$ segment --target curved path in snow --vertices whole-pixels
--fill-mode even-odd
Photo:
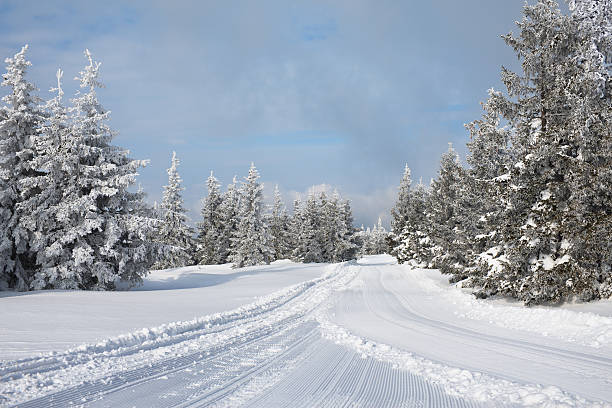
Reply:
[[[328,272],[320,278],[289,287],[249,305],[227,312],[139,331],[67,351],[0,363],[0,406],[41,407],[89,406],[100,407],[140,406],[145,407],[237,406],[256,407],[476,407],[509,406],[612,406],[612,350],[607,343],[596,347],[537,334],[532,331],[505,328],[483,319],[466,316],[461,297],[454,299],[431,273],[396,265],[390,257],[378,256],[355,262],[329,266]],[[501,305],[500,312],[512,306]],[[607,338],[598,336],[600,343]]]

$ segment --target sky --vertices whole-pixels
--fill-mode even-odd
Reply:
[[[277,183],[289,208],[296,195],[306,193],[311,186],[331,186],[352,202],[356,225],[373,225],[380,215],[387,226],[405,164],[411,167],[414,181],[421,179],[427,184],[437,173],[439,158],[451,141],[464,160],[469,134],[463,125],[479,118],[488,88],[504,89],[499,77],[501,65],[517,70],[517,58],[500,36],[516,30],[515,21],[520,19],[524,0],[412,0],[262,1],[44,1],[0,0],[0,58],[10,57],[29,43],[28,58],[33,64],[28,76],[40,90],[39,96],[48,100],[58,67],[64,70],[65,96],[75,95],[77,84],[72,79],[86,64],[85,47],[101,62],[101,79],[107,87],[99,91],[100,103],[111,112],[110,126],[119,133],[113,142],[130,150],[132,158],[150,160],[150,164],[140,171],[139,181],[152,202],[160,201],[172,153],[176,151],[185,188],[184,201],[194,222],[199,221],[200,200],[206,195],[206,180],[211,170],[224,186],[235,176],[246,177],[251,161],[258,167],[267,197]]]

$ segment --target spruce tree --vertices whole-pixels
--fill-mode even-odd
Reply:
[[[271,245],[274,252],[274,259],[276,260],[289,258],[290,254],[289,219],[277,184],[274,190],[274,197],[271,212],[268,218],[268,222],[271,239]]]
[[[227,190],[222,194],[221,201],[219,208],[219,213],[221,229],[219,234],[218,243],[218,258],[220,263],[227,263],[231,254],[235,247],[235,242],[234,238],[236,237],[239,219],[240,195],[237,189],[237,178],[234,176],[231,184],[227,185]]]
[[[34,147],[38,141],[45,117],[39,106],[39,98],[34,94],[36,87],[25,79],[27,71],[31,64],[25,57],[27,45],[12,58],[6,58],[7,71],[3,76],[2,86],[8,87],[11,91],[2,99],[7,105],[2,107],[0,118],[0,235],[0,288],[15,288],[19,290],[27,290],[32,278],[32,270],[35,266],[35,255],[30,248],[30,235],[22,221],[22,217],[29,212],[27,206],[19,206],[22,202],[30,199],[41,192],[41,186],[32,182],[41,174],[34,163],[35,154]]]
[[[172,152],[171,167],[167,170],[168,176],[168,183],[164,188],[164,192],[161,207],[161,221],[158,230],[158,240],[167,246],[168,252],[155,264],[155,268],[161,269],[187,266],[193,264],[193,251],[194,247],[193,236],[193,230],[187,224],[188,220],[185,210],[181,193],[184,189],[182,186],[182,181],[177,168],[180,162],[176,155],[176,152]]]
[[[457,203],[461,196],[461,185],[464,174],[464,170],[461,166],[458,155],[449,142],[449,150],[441,156],[439,175],[432,183],[428,204],[428,221],[430,225],[429,236],[433,244],[433,256],[432,263],[435,268],[441,269],[443,273],[452,273],[461,268],[464,264],[463,254],[455,249],[456,241],[456,230],[458,223]]]
[[[490,89],[488,101],[483,105],[484,113],[481,119],[472,122],[466,126],[470,133],[471,140],[468,144],[469,153],[467,159],[469,166],[465,187],[466,199],[472,202],[471,225],[473,235],[465,238],[471,242],[470,256],[467,262],[465,274],[458,275],[454,281],[468,274],[469,280],[461,283],[465,286],[479,286],[479,297],[497,290],[488,286],[486,276],[493,271],[497,271],[505,260],[504,253],[507,222],[508,190],[508,183],[513,157],[512,147],[510,143],[510,129],[500,126],[500,104],[501,93]]]
[[[65,225],[57,210],[63,198],[64,191],[69,188],[70,173],[66,171],[66,163],[74,162],[77,158],[70,150],[74,145],[74,139],[68,117],[68,110],[63,104],[63,97],[62,82],[63,72],[59,69],[56,74],[57,86],[50,91],[57,94],[46,105],[48,119],[42,127],[41,135],[34,147],[35,155],[34,161],[37,169],[42,170],[27,181],[32,185],[40,186],[41,190],[40,194],[31,195],[29,199],[19,204],[28,212],[21,219],[22,223],[30,233],[30,243],[32,251],[36,253],[36,266],[30,287],[34,289],[53,288],[61,289],[74,288],[79,279],[75,276],[75,272],[57,267],[57,260],[54,254],[56,248],[55,239],[58,231],[62,231]]]
[[[262,213],[263,187],[258,181],[260,175],[252,162],[248,175],[243,183],[240,190],[240,198],[239,221],[235,237],[233,239],[234,246],[232,251],[231,258],[234,267],[239,268],[252,265],[267,264],[271,262],[273,255],[270,245],[270,236]]]
[[[612,124],[612,6],[609,2],[589,0],[578,0],[570,2],[572,26],[578,33],[575,43],[579,56],[577,73],[568,85],[571,97],[568,121],[574,135],[578,151],[574,164],[576,169],[568,176],[571,190],[570,205],[572,211],[578,214],[576,237],[571,250],[578,261],[578,276],[569,278],[566,284],[569,294],[585,300],[610,297],[612,293],[612,242],[609,238],[609,232],[612,228],[612,141],[609,135]]]
[[[428,192],[422,182],[419,182],[415,188],[410,193],[410,204],[407,210],[407,221],[399,237],[399,244],[395,249],[395,255],[399,264],[411,261],[422,266],[428,266],[431,259],[431,249],[432,243],[428,233],[427,210],[428,196]]]
[[[335,261],[346,261],[356,259],[360,244],[357,234],[356,235],[357,230],[353,224],[354,221],[349,199],[343,201],[338,198],[339,206],[339,215],[338,219],[339,227],[339,239],[336,248],[336,252]]]
[[[305,221],[303,211],[303,207],[301,199],[299,197],[294,200],[293,205],[293,213],[290,219],[289,226],[290,254],[291,259],[297,262],[301,261],[300,257],[301,253],[298,249],[298,247],[300,244],[300,240],[304,226]]]
[[[323,262],[323,256],[320,205],[313,189],[309,193],[308,198],[300,212],[301,224],[296,247],[293,252],[293,259],[306,263],[310,263]]]
[[[144,210],[143,191],[131,192],[127,190],[134,184],[138,168],[144,166],[147,162],[130,159],[126,151],[111,144],[114,133],[107,124],[109,113],[98,102],[96,88],[103,86],[98,78],[100,63],[94,61],[87,49],[88,64],[76,79],[85,92],[79,92],[73,100],[70,146],[67,154],[71,155],[64,164],[66,187],[63,192],[60,203],[52,208],[59,226],[50,236],[50,246],[46,251],[47,263],[56,269],[55,275],[70,278],[61,280],[62,287],[88,289],[114,289],[117,279],[132,284],[138,284],[160,254],[162,245],[151,242],[157,222]]]
[[[363,240],[361,251],[360,250],[361,255],[374,255],[387,253],[389,250],[388,243],[388,233],[382,224],[382,220],[379,216],[377,224],[365,231],[360,231],[359,235]]]
[[[575,297],[587,300],[610,295],[610,245],[606,233],[610,228],[610,186],[611,144],[609,136],[610,122],[610,7],[605,2],[581,1],[572,3],[573,13],[568,16],[563,14],[554,0],[541,0],[537,4],[524,7],[525,18],[519,23],[520,35],[503,37],[521,59],[522,73],[518,74],[505,69],[501,73],[509,94],[492,93],[488,103],[510,126],[511,162],[507,173],[496,178],[503,191],[498,195],[504,202],[504,211],[496,216],[499,224],[488,255],[489,270],[477,278],[483,296],[498,293],[515,297],[529,304],[556,302]]]
[[[335,260],[335,248],[337,245],[338,237],[337,224],[336,220],[339,214],[337,203],[333,199],[329,200],[326,193],[323,190],[319,195],[319,212],[320,226],[319,236],[321,251],[321,259],[325,262],[331,262]]]
[[[221,211],[222,197],[220,191],[220,184],[211,171],[211,173],[207,180],[208,195],[204,200],[203,206],[201,211],[202,217],[202,222],[198,224],[197,259],[199,264],[218,264],[223,263],[222,255],[220,252],[221,236],[224,228],[221,216]]]
[[[411,186],[412,182],[410,169],[406,163],[404,173],[399,186],[399,190],[397,200],[391,211],[391,233],[388,240],[389,245],[392,249],[392,254],[394,254],[393,248],[397,247],[400,243],[399,236],[404,229],[408,217],[411,195]]]

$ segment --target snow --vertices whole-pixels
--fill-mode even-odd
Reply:
[[[325,264],[297,264],[286,261],[276,261],[268,266],[258,266],[234,270],[230,264],[215,266],[196,266],[152,272],[145,280],[143,286],[131,291],[103,292],[93,291],[66,291],[0,292],[0,321],[4,322],[0,333],[0,359],[19,358],[33,355],[41,352],[60,351],[86,343],[94,342],[146,327],[157,326],[168,322],[187,320],[235,308],[251,302],[257,297],[266,295],[284,287],[321,276]]]
[[[569,407],[612,407],[612,301],[531,308],[502,299],[477,300],[460,287],[449,285],[439,272],[400,265],[384,254],[339,264],[298,264],[287,261],[236,270],[229,265],[182,268],[151,273],[140,290],[125,292],[48,291],[1,298],[0,318],[7,323],[0,337],[3,358],[22,358],[0,362],[0,405],[41,406],[183,406],[188,405],[245,407],[374,406],[483,407],[506,406]]]

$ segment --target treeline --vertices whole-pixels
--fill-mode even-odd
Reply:
[[[359,244],[352,222],[351,206],[336,194],[331,197],[311,194],[304,205],[297,203],[294,216],[288,217],[277,190],[271,214],[264,210],[258,172],[253,165],[241,186],[235,181],[221,194],[218,183],[212,175],[208,180],[209,193],[202,210],[202,220],[197,229],[197,238],[187,224],[181,196],[181,182],[177,169],[178,161],[174,155],[161,208],[153,208],[144,201],[144,191],[134,191],[137,172],[147,161],[130,159],[127,151],[111,144],[115,133],[108,125],[109,113],[99,102],[96,90],[103,86],[99,76],[100,65],[86,49],[87,64],[76,78],[81,88],[66,106],[62,86],[62,70],[57,71],[57,86],[50,90],[54,96],[44,103],[36,94],[36,87],[25,78],[31,64],[25,57],[27,45],[12,58],[6,58],[7,69],[1,85],[9,89],[0,108],[0,290],[69,289],[113,290],[120,280],[136,286],[153,266],[162,267],[233,262],[236,267],[265,263],[286,257],[303,262],[341,261],[354,258]]]
[[[589,300],[610,297],[612,293],[612,125],[612,9],[609,2],[589,0],[570,2],[570,15],[562,14],[556,1],[540,0],[534,5],[525,5],[519,36],[509,35],[503,37],[521,59],[522,72],[515,73],[503,68],[502,77],[508,94],[490,90],[482,118],[467,125],[471,138],[467,160],[469,167],[464,168],[452,146],[442,157],[438,176],[427,189],[421,184],[411,189],[410,170],[406,169],[400,188],[398,201],[392,212],[393,219],[390,243],[399,262],[414,262],[437,268],[451,276],[451,281],[475,288],[475,295],[485,297],[497,294],[514,297],[530,304],[565,301],[571,299]]]
[[[363,224],[358,232],[359,239],[361,243],[361,248],[359,252],[359,256],[383,254],[389,253],[390,249],[388,242],[390,234],[383,226],[380,216],[377,223],[370,228],[364,229]]]
[[[295,200],[293,207],[293,214],[289,216],[277,185],[274,191],[273,204],[266,209],[263,203],[263,186],[259,182],[259,173],[253,164],[243,182],[239,186],[236,177],[227,187],[225,192],[221,192],[219,181],[211,174],[207,181],[208,191],[201,210],[202,221],[197,224],[197,235],[190,229],[181,196],[181,180],[177,170],[178,160],[173,152],[172,165],[168,170],[169,181],[164,190],[163,201],[158,211],[162,220],[159,237],[160,243],[172,248],[169,255],[155,265],[158,269],[199,264],[206,265],[232,263],[236,267],[264,264],[280,259],[291,259],[298,262],[338,262],[355,258],[361,243],[353,225],[352,211],[348,200],[342,200],[337,191],[329,198],[324,191],[317,194],[312,189],[305,201]]]

